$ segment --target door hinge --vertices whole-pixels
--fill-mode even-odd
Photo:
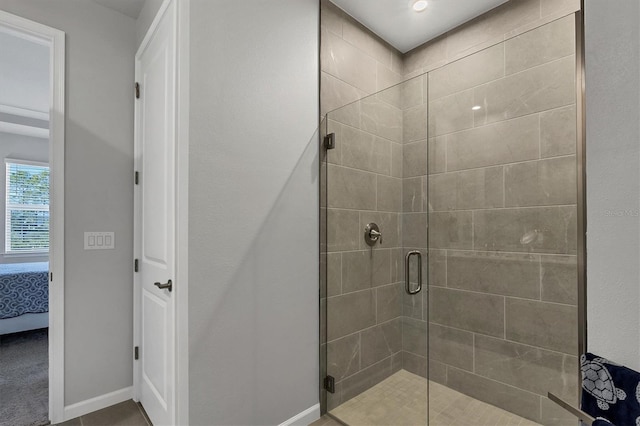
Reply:
[[[335,378],[331,376],[326,376],[324,380],[324,389],[331,393],[335,393]]]
[[[140,347],[136,346],[134,348],[134,360],[138,360],[139,358],[139,348]]]
[[[335,139],[335,133],[331,133],[327,135],[326,135],[324,139],[324,146],[326,150],[334,149],[335,147],[336,140]]]
[[[138,259],[134,259],[134,272],[138,272],[139,270],[139,263]]]
[[[137,171],[135,171],[134,175],[134,179],[135,185],[138,185],[139,183],[139,172]]]
[[[52,283],[53,279],[53,274],[54,273],[50,272],[50,280]]]
[[[140,97],[140,85],[137,81],[135,84],[135,95],[136,99],[139,99]]]

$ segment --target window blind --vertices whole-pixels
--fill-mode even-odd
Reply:
[[[10,253],[48,252],[49,247],[49,169],[47,165],[6,159],[6,191],[5,200],[6,204],[5,221],[5,252]]]

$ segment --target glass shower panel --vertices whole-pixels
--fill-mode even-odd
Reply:
[[[330,112],[326,118],[327,134],[334,134],[335,147],[323,151],[326,186],[323,192],[326,215],[326,296],[322,300],[326,307],[326,332],[323,350],[326,361],[323,396],[329,413],[349,425],[427,424],[428,386],[426,291],[427,283],[427,205],[426,78],[421,76]],[[409,266],[409,284],[406,280],[405,268]],[[421,275],[423,280],[421,292],[419,279]]]
[[[577,404],[578,386],[577,264],[576,71],[574,15],[570,15],[485,49],[429,73],[428,105],[429,109],[429,213],[428,217],[430,269],[429,292],[430,373],[432,402],[430,419],[437,423],[439,416],[448,415],[447,409],[436,407],[438,394],[455,391],[537,423],[552,424],[558,411],[546,397],[548,391]],[[462,411],[459,423],[472,422],[476,413]]]

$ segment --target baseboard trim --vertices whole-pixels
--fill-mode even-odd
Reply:
[[[280,424],[279,426],[307,426],[320,418],[320,404],[318,403]]]
[[[64,421],[70,420],[111,406],[128,400],[132,398],[133,391],[133,387],[129,387],[96,397],[64,407]]]

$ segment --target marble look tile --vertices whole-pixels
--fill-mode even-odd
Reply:
[[[429,280],[428,282],[429,286],[434,286],[447,287],[447,265],[448,259],[446,250],[439,250],[430,248],[428,260],[429,268]]]
[[[415,107],[403,110],[403,142],[405,143],[426,139],[427,133],[427,110],[426,105],[420,105]]]
[[[403,110],[426,104],[425,97],[424,98],[426,84],[424,75],[421,75],[403,82],[400,86],[401,88],[401,107]]]
[[[545,16],[561,12],[565,12],[567,13],[574,12],[580,10],[580,0],[540,0],[541,4],[541,15]]]
[[[328,114],[328,118],[354,127],[360,128],[361,104],[359,100],[365,96],[366,93],[354,87],[323,71],[321,74],[320,90],[321,94],[321,115],[324,116]]]
[[[449,251],[447,259],[447,287],[486,293],[535,299],[540,299],[540,260],[538,255],[485,252]]]
[[[425,211],[426,195],[426,189],[423,184],[425,180],[423,177],[417,177],[413,178],[406,178],[402,180],[402,195],[403,199],[402,204],[402,211],[406,213],[413,212],[421,212]]]
[[[505,166],[506,207],[513,207],[575,204],[577,199],[576,181],[577,177],[577,164],[575,156],[562,157],[521,163]]]
[[[402,285],[397,283],[391,285],[376,287],[376,308],[377,322],[382,323],[401,316],[402,312]]]
[[[420,248],[427,247],[427,213],[407,213],[402,214],[403,226],[402,230],[403,246],[405,247]]]
[[[534,421],[539,421],[540,417],[540,398],[538,395],[473,374],[456,368],[448,367],[447,372],[447,386],[453,389],[477,399],[483,401]]]
[[[322,70],[347,83],[369,94],[376,92],[376,61],[366,54],[341,38],[329,31],[321,29],[321,51],[320,58]]]
[[[381,101],[386,103],[396,108],[401,109],[402,107],[402,97],[401,86],[397,83],[393,83],[395,77],[401,78],[396,74],[385,69],[385,71],[378,71],[378,78],[377,78],[379,89],[375,96]],[[378,64],[378,68],[380,69],[382,65]]]
[[[361,100],[361,129],[373,134],[398,143],[402,143],[402,110],[380,100],[376,97],[369,96]]]
[[[363,329],[375,325],[375,302],[373,290],[366,290],[353,293],[328,298],[327,301],[327,338],[329,342]]]
[[[479,105],[483,108],[474,112],[474,121],[476,126],[492,123],[564,106],[572,104],[576,102],[575,87],[575,57],[572,55],[504,78],[475,88],[473,105]]]
[[[342,287],[343,293],[348,293],[390,283],[390,250],[379,250],[373,251],[370,250],[366,251],[342,252],[342,271],[343,283]]]
[[[359,213],[355,211],[332,209],[328,209],[327,216],[327,252],[333,252],[351,250],[355,250],[359,248],[359,242],[362,237],[359,227]]]
[[[429,225],[430,229],[429,238],[429,246],[433,248],[447,249],[469,249],[473,248],[473,231],[472,212],[466,211],[464,212],[433,212],[429,214]]]
[[[342,381],[342,397],[343,401],[347,401],[367,390],[391,375],[392,373],[392,368],[391,357],[390,357],[369,367],[364,369],[350,377]]]
[[[403,180],[398,178],[388,177],[380,175],[377,178],[377,210],[391,212],[402,212],[402,196]]]
[[[578,282],[577,273],[577,258],[574,256],[568,256],[551,255],[547,256],[542,256],[541,269],[542,300],[547,301],[566,304],[577,305]]]
[[[400,144],[391,142],[391,176],[399,178],[403,178],[403,146]]]
[[[446,371],[447,369],[446,364],[431,360],[430,360],[428,365],[429,373],[429,381],[437,383],[442,385],[446,385]]]
[[[360,219],[358,231],[361,250],[371,250],[371,247],[367,245],[364,239],[364,230],[367,224],[372,222],[377,224],[382,234],[382,244],[377,244],[375,247],[376,250],[396,247],[401,247],[401,226],[402,226],[400,214],[381,212],[366,211],[364,212],[360,212]]]
[[[372,365],[401,351],[402,349],[402,334],[401,330],[402,326],[401,319],[399,318],[386,322],[376,326],[362,331],[361,333],[362,348],[361,359],[362,369]]]
[[[500,296],[462,291],[437,287],[430,287],[431,296],[430,303],[430,320],[438,324],[497,337],[504,337],[504,298]]]
[[[530,208],[474,211],[474,247],[481,250],[549,253],[562,254],[575,254],[577,233],[576,210],[575,206],[561,206],[557,207],[542,207]]]
[[[427,375],[427,367],[429,366],[431,372],[431,362],[427,363],[426,357],[417,355],[403,350],[402,355],[403,365],[403,369],[409,372],[417,375],[426,379]],[[446,375],[442,373],[442,368],[437,371],[440,372],[442,377]],[[430,375],[430,379],[434,381],[434,378]],[[442,364],[441,367],[445,367]]]
[[[564,399],[574,399],[578,391],[578,357],[563,354],[499,339],[475,335],[475,373],[543,396],[551,392]]]
[[[506,298],[506,336],[509,340],[574,355],[578,355],[577,326],[577,307],[552,303]]]
[[[404,290],[402,294],[402,302],[403,316],[409,318],[420,320],[424,320],[423,314],[424,310],[422,293],[410,295],[406,292],[406,282],[403,288]],[[417,276],[418,264],[413,256],[411,260],[410,272],[411,288],[414,292],[418,285],[418,280]],[[424,274],[423,277],[427,277]]]
[[[409,74],[415,71],[420,71],[431,65],[441,63],[446,60],[447,50],[447,36],[441,36],[422,45],[406,53],[404,62],[405,74]]]
[[[469,371],[473,371],[474,367],[474,345],[473,347],[474,337],[473,333],[442,326],[435,324],[429,324],[429,361],[436,361]]]
[[[428,329],[427,322],[412,318],[404,317],[402,319],[402,349],[417,355],[425,357],[427,354],[427,345]]]
[[[393,248],[391,258],[392,281],[396,283],[400,282],[404,282],[404,249],[400,248]]]
[[[544,158],[565,155],[576,154],[577,139],[576,132],[576,109],[574,104],[570,106],[543,112],[540,116],[540,133],[541,156]]]
[[[321,0],[321,16],[320,18],[321,26],[342,38],[342,31],[343,23],[345,19],[344,14],[340,9],[328,0]]]
[[[447,161],[447,135],[435,138],[428,139],[428,174],[440,173],[446,171]]]
[[[361,344],[360,339],[360,334],[356,333],[328,343],[327,348],[327,374],[333,376],[338,381],[359,371],[360,369]]]
[[[434,137],[467,129],[474,127],[474,112],[471,108],[479,103],[474,103],[474,89],[459,92],[452,95],[437,99],[429,102],[428,127],[429,137]]]
[[[384,139],[354,128],[349,126],[342,126],[340,133],[336,135],[336,145],[341,147],[341,164],[348,167],[387,175],[391,175],[391,142]]]
[[[327,187],[328,195],[328,208],[335,208],[358,209],[367,210],[375,210],[376,206],[376,176],[375,174],[342,167],[329,164],[328,169]]]
[[[558,20],[505,41],[505,66],[507,75],[515,73],[567,56],[575,54],[575,17],[571,15]]]
[[[391,69],[392,65],[392,55],[396,50],[389,45],[353,19],[348,19],[343,26],[343,39],[361,51],[372,57],[379,63],[385,67]]]
[[[327,263],[327,295],[330,296],[338,295],[342,293],[342,253],[326,253]]]
[[[456,172],[433,175],[429,177],[429,201],[433,211],[462,210],[477,209],[499,207],[503,207],[503,167],[498,167],[477,169],[460,172]]]
[[[446,154],[447,170],[451,171],[497,165],[529,160],[537,159],[539,155],[539,141],[540,133],[538,116],[532,115],[516,119],[500,122],[447,136]]]
[[[429,100],[431,101],[495,80],[504,76],[504,65],[505,57],[504,44],[500,43],[467,57],[446,65],[429,73]]]
[[[405,178],[427,175],[427,144],[426,140],[403,144],[403,173]]]

